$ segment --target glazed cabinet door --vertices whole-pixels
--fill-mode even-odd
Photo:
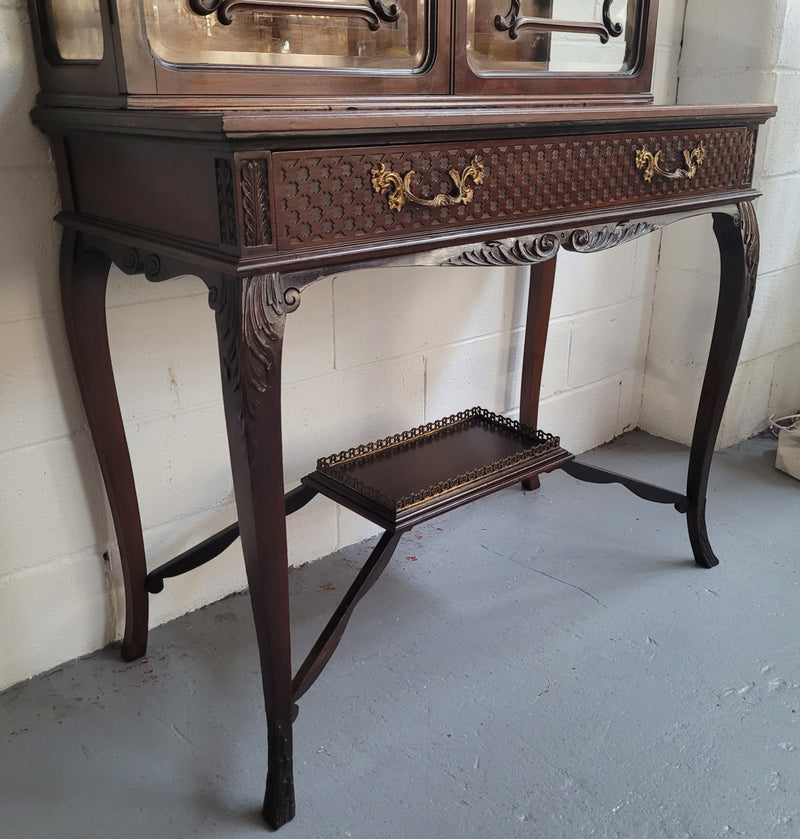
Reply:
[[[123,43],[124,60],[129,93],[238,96],[304,96],[408,94],[446,93],[449,89],[449,64],[450,0],[297,0],[293,2],[266,0],[117,0]]]
[[[459,94],[480,93],[517,94],[585,100],[595,98],[648,98],[652,68],[652,49],[658,0],[462,0],[456,7],[455,88]]]

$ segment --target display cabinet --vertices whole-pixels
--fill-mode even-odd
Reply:
[[[385,568],[401,535],[421,522],[514,483],[536,488],[541,473],[561,468],[578,479],[622,484],[642,498],[672,505],[686,517],[693,556],[704,568],[718,564],[705,529],[706,488],[713,448],[755,290],[759,243],[752,180],[758,128],[775,110],[766,106],[654,107],[650,93],[657,12],[657,0],[220,0],[29,0],[42,91],[32,118],[51,138],[60,180],[63,234],[61,276],[64,313],[75,367],[109,498],[121,555],[126,595],[125,658],[142,656],[147,646],[148,600],[170,577],[193,570],[241,536],[261,662],[268,742],[265,818],[275,828],[294,816],[292,729],[298,701],[329,661],[356,605]],[[306,285],[347,267],[414,265],[531,266],[519,422],[468,406],[459,414],[321,458],[299,488],[285,495],[282,466],[280,380],[283,330]],[[711,213],[722,260],[719,301],[684,489],[669,489],[588,466],[563,449],[557,435],[537,429],[538,396],[557,252],[562,249],[589,254],[644,236],[678,219]],[[239,521],[159,568],[147,568],[136,490],[118,403],[106,332],[105,291],[110,264],[157,282],[190,272],[204,279],[216,317],[222,386]],[[379,524],[386,531],[297,673],[291,671],[285,519],[319,492]]]

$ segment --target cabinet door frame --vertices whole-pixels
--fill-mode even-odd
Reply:
[[[116,0],[124,26],[123,45],[129,93],[134,94],[224,98],[272,96],[300,98],[304,97],[409,95],[446,94],[450,92],[450,64],[449,43],[452,0],[430,0],[430,59],[423,71],[397,74],[363,71],[346,71],[258,67],[248,68],[208,67],[172,67],[152,57],[143,30],[140,8],[141,0]]]
[[[103,2],[99,3],[104,50],[102,58],[98,60],[68,60],[60,57],[53,32],[48,0],[28,0],[34,50],[38,67],[40,87],[45,93],[58,95],[71,94],[84,94],[102,97],[111,96],[121,93],[116,59],[118,46],[108,4]]]
[[[623,73],[555,73],[545,72],[515,76],[511,75],[479,76],[469,66],[466,46],[468,30],[466,1],[455,3],[454,37],[452,47],[454,58],[454,92],[458,95],[504,96],[517,95],[536,97],[546,101],[573,103],[577,101],[608,100],[642,103],[652,102],[651,85],[659,0],[642,0],[642,26],[639,33],[636,62],[632,71]],[[498,8],[505,6],[498,14],[504,14],[509,4],[506,0],[497,0]]]

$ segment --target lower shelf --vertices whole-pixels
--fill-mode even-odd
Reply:
[[[445,512],[540,473],[558,468],[574,457],[561,447],[559,438],[477,407],[438,421],[319,460],[316,471],[305,477],[303,483],[392,532],[405,530]]]

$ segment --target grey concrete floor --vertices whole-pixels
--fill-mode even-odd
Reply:
[[[296,819],[280,831],[281,839],[470,839],[621,837],[626,839],[800,836],[800,515],[800,483],[774,470],[774,441],[752,440],[716,456],[709,498],[709,532],[722,564],[710,572],[693,566],[683,520],[671,507],[644,503],[621,488],[581,484],[560,472],[546,477],[536,494],[511,489],[436,520],[404,537],[392,565],[358,609],[328,669],[303,700],[295,729]],[[265,772],[265,741],[256,652],[247,596],[235,596],[153,631],[148,660],[125,666],[111,648],[0,694],[0,835],[5,839],[259,837],[266,834],[259,815]],[[299,661],[370,549],[366,542],[292,572],[294,648]],[[636,432],[586,456],[587,460],[681,489],[687,450]]]

